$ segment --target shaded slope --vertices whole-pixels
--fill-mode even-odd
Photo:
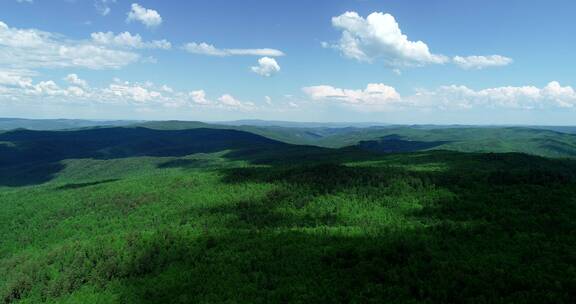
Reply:
[[[314,154],[323,148],[293,146],[250,133],[236,130],[202,128],[178,130],[156,130],[138,127],[136,128],[104,128],[70,131],[41,131],[17,130],[0,134],[0,181],[1,185],[14,185],[35,184],[49,180],[54,174],[62,169],[61,161],[67,159],[110,159],[145,156],[164,157],[183,156],[196,153],[210,153],[229,150],[228,158],[256,161],[274,160],[284,155],[298,158],[302,154]]]
[[[220,151],[230,149],[237,149],[258,147],[265,148],[285,146],[285,144],[253,134],[234,130],[196,129],[161,131],[143,128],[102,128],[95,129],[72,131],[39,131],[19,130],[0,134],[0,142],[10,142],[11,146],[3,145],[0,151],[0,166],[42,161],[55,161],[70,158],[94,158],[105,159],[135,156],[180,156],[195,153],[203,153]]]
[[[401,136],[393,135],[385,136],[378,140],[368,141],[361,141],[357,146],[359,149],[374,152],[387,153],[391,153],[412,152],[426,150],[435,148],[450,143],[447,141],[422,141],[404,140]]]

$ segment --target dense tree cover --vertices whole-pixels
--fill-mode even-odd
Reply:
[[[259,154],[249,149],[187,156],[146,156],[106,159],[60,160],[61,169],[49,179],[30,186],[11,185],[0,188],[0,298],[4,303],[271,303],[575,303],[576,295],[576,165],[573,161],[548,159],[520,154],[472,154],[443,151],[380,155],[366,154],[353,149],[336,151],[308,150],[304,147],[288,147]]]

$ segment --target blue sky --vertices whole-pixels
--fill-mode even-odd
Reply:
[[[210,121],[244,119],[311,121],[370,121],[399,123],[529,124],[575,124],[576,100],[573,75],[576,29],[572,14],[576,8],[575,1],[451,1],[420,0],[276,1],[45,0],[1,0],[0,9],[0,117],[120,119],[177,119]]]

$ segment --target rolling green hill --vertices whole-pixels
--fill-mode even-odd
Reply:
[[[576,134],[566,133],[544,128],[510,127],[455,127],[423,126],[381,126],[361,128],[354,127],[340,128],[329,128],[325,127],[309,128],[266,126],[239,126],[211,125],[195,122],[174,122],[148,122],[138,125],[145,127],[168,130],[173,129],[184,129],[202,127],[234,129],[249,132],[287,143],[302,145],[312,145],[331,148],[339,148],[358,145],[362,148],[375,152],[404,152],[430,150],[448,150],[464,152],[517,152],[549,157],[576,157]]]
[[[397,144],[399,140],[408,145],[412,143],[416,150],[438,149],[465,152],[517,152],[549,157],[576,157],[576,135],[557,132],[549,130],[522,128],[454,128],[425,130],[410,128],[392,128],[380,130],[363,130],[353,133],[339,135],[321,140],[320,144],[324,146],[331,146],[354,145],[362,142],[361,146],[367,146],[372,145],[374,151],[386,150],[387,146]]]
[[[341,127],[336,124],[321,124],[254,121],[242,121],[219,124],[190,121],[159,121],[137,122],[118,121],[106,123],[131,128],[142,128],[167,131],[173,131],[203,128],[212,129],[236,130],[256,134],[273,140],[295,145],[310,145],[328,148],[340,148],[350,146],[356,146],[375,152],[387,153],[432,150],[448,150],[464,152],[517,152],[549,157],[576,157],[576,132],[574,127],[553,127],[549,126],[511,127],[440,126],[430,125],[400,126],[391,125],[381,126],[371,126],[360,124]],[[12,126],[16,126],[32,129],[54,130],[63,128],[72,129],[96,127],[97,122],[78,120],[30,120],[0,119],[0,129],[2,129],[2,121],[12,122]]]

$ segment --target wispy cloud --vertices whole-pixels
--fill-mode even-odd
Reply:
[[[190,53],[203,55],[214,56],[260,56],[277,57],[286,55],[282,51],[275,49],[268,48],[246,49],[233,48],[229,49],[223,49],[217,48],[213,45],[204,42],[200,43],[191,42],[184,45],[183,49]]]
[[[61,35],[34,29],[20,29],[11,27],[0,21],[0,67],[19,68],[52,68],[75,67],[94,69],[116,69],[140,60],[140,55],[131,51],[114,48],[88,41],[68,39]]]
[[[122,48],[143,49],[162,49],[167,50],[171,48],[171,43],[166,40],[156,40],[147,42],[143,41],[142,37],[138,34],[133,35],[129,32],[123,32],[116,35],[112,32],[96,32],[91,34],[91,38],[96,44],[103,45],[113,46]]]
[[[493,55],[491,56],[466,56],[468,57],[455,56],[453,59],[454,63],[464,69],[483,69],[489,67],[494,67],[505,66],[510,64],[514,61],[510,58],[498,55]]]
[[[116,3],[116,0],[94,0],[94,6],[99,14],[103,16],[107,16],[111,11],[111,9],[110,5]]]

